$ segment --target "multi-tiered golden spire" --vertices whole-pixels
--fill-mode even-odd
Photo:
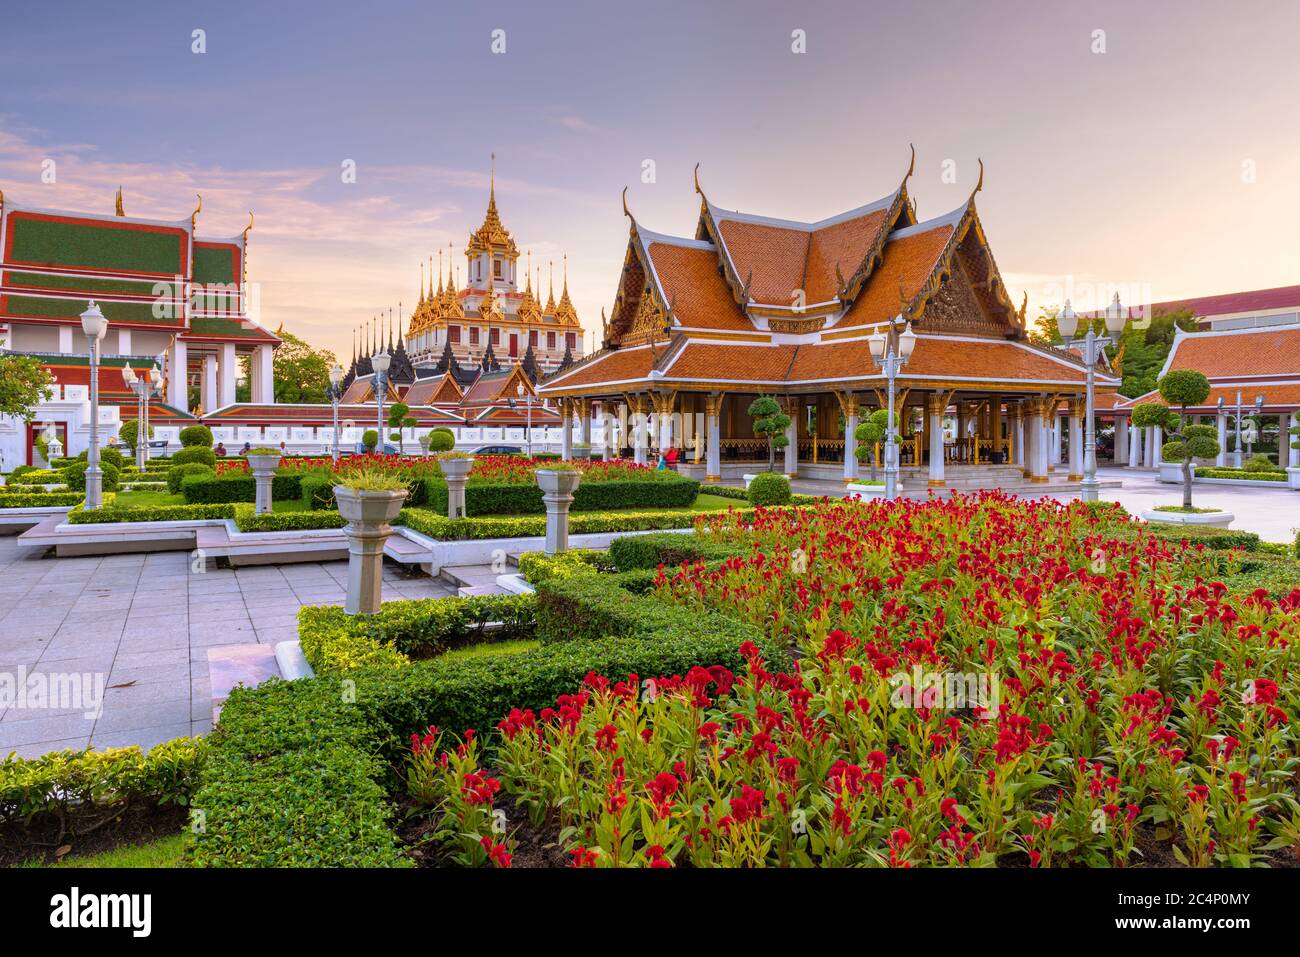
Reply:
[[[563,283],[561,299],[554,309],[554,314],[558,322],[565,325],[579,325],[579,320],[575,308],[570,298],[567,286],[567,253],[563,260]]]
[[[545,306],[543,310],[543,314],[549,316],[554,316],[556,311],[556,304],[553,292],[553,259],[549,263],[550,273],[548,283],[548,298]]]
[[[526,271],[526,286],[517,309],[517,316],[519,320],[528,323],[541,323],[541,314],[540,307],[533,293],[531,279],[531,250],[528,255],[528,265]]]
[[[470,237],[466,250],[466,256],[472,256],[484,252],[504,252],[512,261],[518,257],[518,249],[508,230],[504,226],[500,218],[495,201],[495,193],[494,189],[495,175],[494,165],[495,157],[493,152],[490,179],[490,189],[489,202],[483,223]]]

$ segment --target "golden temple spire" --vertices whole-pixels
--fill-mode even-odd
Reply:
[[[444,295],[442,269],[442,252],[439,248],[438,257],[438,282],[437,297],[440,301]],[[432,271],[432,255],[430,258],[430,267]]]
[[[421,260],[420,267],[420,281],[419,285],[420,295],[418,306],[422,306],[426,303],[425,294],[424,264]]]
[[[119,217],[125,217],[123,194],[122,188],[119,184],[115,199],[115,215]]]
[[[555,314],[556,304],[553,292],[553,259],[549,263],[548,298],[544,310],[544,314],[551,315]]]
[[[504,227],[495,203],[495,156],[493,152],[491,161],[489,202],[483,223],[470,237],[466,251],[467,256],[489,251],[503,251],[510,259],[517,259],[518,249],[508,230]]]

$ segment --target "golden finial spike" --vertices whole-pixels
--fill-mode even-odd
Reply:
[[[119,217],[125,217],[124,207],[123,191],[121,186],[119,184],[115,199],[115,215]]]
[[[495,154],[493,151],[490,155],[490,194],[494,195],[495,169]]]
[[[698,161],[695,165],[693,174],[694,184],[694,189],[697,194],[704,195],[700,186],[698,174],[700,164]]]
[[[201,194],[196,193],[197,205],[191,217],[191,228],[192,230],[196,229],[197,219],[198,216],[202,210],[202,199]]]
[[[628,206],[627,197],[628,188],[626,185],[622,192],[622,202],[624,215],[635,222],[635,219],[632,215]]]
[[[904,180],[911,178],[914,173],[915,165],[916,153],[914,144],[909,144],[911,152],[911,157],[908,170]]]
[[[981,159],[978,159],[979,167],[979,174],[977,183],[971,195],[972,197],[977,193],[981,191],[983,186],[984,172],[984,167]]]
[[[254,214],[250,209],[249,214],[250,218],[248,224],[243,231],[243,240],[246,245],[249,234],[254,226]]]

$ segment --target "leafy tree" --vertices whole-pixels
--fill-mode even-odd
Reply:
[[[1048,346],[1059,344],[1063,341],[1057,320],[1059,311],[1055,306],[1042,308],[1038,318],[1028,332],[1028,340],[1035,344]]]
[[[753,428],[755,434],[766,437],[768,444],[768,472],[775,471],[775,449],[789,446],[789,437],[784,433],[791,423],[790,417],[784,414],[778,402],[772,396],[760,396],[752,402],[748,408],[748,414],[754,419]]]
[[[876,460],[873,448],[885,440],[890,422],[890,417],[888,409],[880,408],[870,414],[860,422],[855,431],[858,444],[855,454],[860,462],[871,462],[871,478],[874,482],[877,477]]]
[[[34,416],[34,407],[45,401],[50,393],[55,379],[36,357],[21,355],[0,355],[0,414],[16,417],[29,423]]]
[[[388,407],[388,424],[391,428],[400,429],[409,417],[410,407],[402,402],[397,402]],[[395,432],[389,437],[399,443],[399,454],[404,454],[404,442],[400,432]]]
[[[1191,424],[1188,419],[1187,407],[1202,404],[1210,394],[1210,383],[1203,374],[1194,370],[1174,370],[1160,379],[1157,385],[1161,396],[1169,404],[1143,403],[1135,407],[1132,416],[1133,425],[1140,428],[1154,426],[1162,429],[1170,441],[1163,447],[1162,456],[1165,461],[1182,463],[1183,485],[1183,508],[1192,509],[1193,460],[1197,458],[1212,458],[1220,452],[1216,427]]]
[[[126,445],[132,450],[132,454],[135,454],[139,427],[139,419],[132,419],[123,423],[120,427],[118,435],[118,439],[121,443]],[[155,434],[152,424],[148,430],[148,438],[152,438]]]
[[[273,363],[274,390],[276,402],[325,403],[329,401],[329,369],[338,362],[333,351],[314,349],[303,340],[283,330],[279,335],[283,342],[275,349]]]

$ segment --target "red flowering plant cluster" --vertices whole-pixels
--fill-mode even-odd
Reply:
[[[417,805],[433,812],[433,830],[428,837],[447,848],[451,861],[462,866],[482,866],[488,864],[502,868],[511,866],[512,856],[504,840],[504,816],[494,808],[501,783],[480,767],[478,743],[472,730],[467,730],[462,741],[450,750],[438,750],[439,728],[429,727],[424,734],[411,734],[411,755],[407,771],[407,782],[410,795]]]
[[[499,724],[494,768],[503,790],[535,827],[554,827],[573,866],[984,866],[997,864],[1131,866],[1173,859],[1199,866],[1257,864],[1284,847],[1300,848],[1293,780],[1300,763],[1293,719],[1300,700],[1292,669],[1300,623],[1300,588],[1278,601],[1262,591],[1236,595],[1218,581],[1240,558],[1154,537],[1128,520],[1084,507],[987,495],[920,502],[826,502],[801,511],[758,512],[743,526],[733,518],[704,533],[743,545],[740,558],[661,569],[654,593],[663,601],[742,617],[796,649],[792,670],[773,673],[751,644],[742,673],[699,667],[680,677],[612,681],[590,674],[582,689],[541,712],[515,711]]]

